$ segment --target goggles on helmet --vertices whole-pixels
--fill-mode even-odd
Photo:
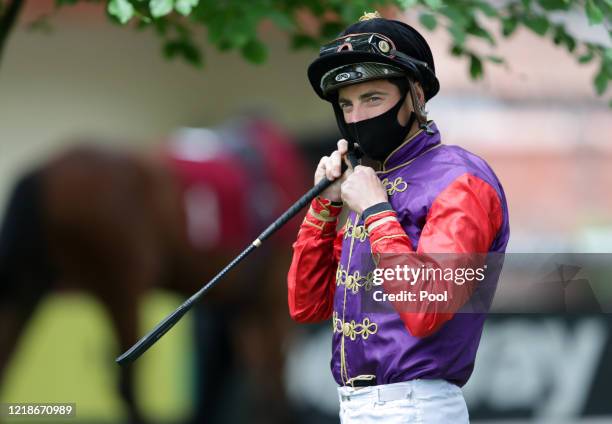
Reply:
[[[431,72],[427,63],[416,59],[397,50],[393,41],[385,35],[377,33],[359,33],[342,36],[321,47],[320,52],[320,57],[345,51],[373,53],[395,61],[410,70],[414,77],[421,79],[424,74],[419,70],[419,66]],[[374,79],[374,76],[358,75],[364,71],[355,69],[339,73],[340,67],[327,72],[321,79],[320,86],[324,93],[340,86],[354,83],[360,80]],[[363,69],[372,74],[377,74],[377,78],[385,78],[393,76],[400,76],[406,74],[399,69],[389,65],[372,62],[353,65],[363,65]],[[330,77],[336,80],[330,82]],[[387,71],[383,71],[386,66]]]
[[[376,53],[391,58],[398,58],[403,59],[411,63],[417,64],[429,68],[427,63],[416,59],[397,50],[392,40],[384,35],[376,33],[361,33],[357,34],[351,34],[338,38],[320,48],[320,56],[345,51],[365,52]]]

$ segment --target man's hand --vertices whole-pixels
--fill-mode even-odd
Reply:
[[[341,162],[348,150],[348,142],[342,138],[337,144],[338,149],[329,156],[322,157],[315,172],[314,181],[315,185],[325,177],[330,180],[337,180],[321,193],[321,197],[337,202],[341,201],[340,188],[343,179],[339,178],[341,175]]]
[[[341,198],[348,206],[358,214],[362,214],[365,209],[379,203],[388,201],[387,193],[380,180],[373,169],[369,167],[358,165],[341,185]]]

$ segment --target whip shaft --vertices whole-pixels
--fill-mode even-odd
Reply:
[[[317,196],[331,185],[334,181],[324,178],[306,193],[277,219],[271,224],[246,248],[214,277],[199,290],[189,298],[174,311],[166,317],[155,327],[128,350],[118,357],[115,361],[120,365],[124,365],[132,362],[143,354],[178,322],[206,292],[219,282],[223,276],[240,262],[247,256],[265,240],[299,212],[304,207],[309,204]],[[357,154],[352,151],[348,153],[348,158],[354,168],[358,163],[358,159]],[[346,165],[342,161],[342,173],[346,169]]]

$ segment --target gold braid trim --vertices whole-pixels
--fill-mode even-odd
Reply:
[[[372,231],[373,230],[379,226],[389,222],[394,222],[392,221],[398,222],[397,218],[394,216],[388,216],[380,219],[370,224],[367,229],[368,233],[371,233]]]
[[[334,222],[338,219],[335,217],[331,217],[330,214],[329,210],[324,209],[319,213],[317,213],[311,206],[308,212],[308,213],[308,214],[320,221],[327,222]]]
[[[323,232],[324,229],[324,223],[320,225],[318,225],[306,219],[304,219],[303,224],[311,226],[316,228]]]
[[[404,181],[402,177],[397,177],[395,180],[391,181],[387,178],[384,178],[381,182],[383,186],[386,190],[389,196],[390,196],[398,192],[403,192],[408,188],[408,184]]]
[[[401,237],[409,237],[405,234],[392,234],[394,235],[390,235],[384,236],[378,239],[371,243],[371,246],[382,240],[387,239]]]
[[[341,333],[345,336],[350,338],[354,342],[359,335],[364,340],[368,339],[369,336],[377,333],[378,327],[375,322],[371,322],[368,316],[364,318],[361,323],[356,323],[353,319],[349,322],[344,322],[338,317],[338,313],[334,310],[332,323],[333,325],[333,333]]]
[[[359,271],[355,271],[355,272],[349,275],[345,269],[339,263],[336,273],[336,285],[345,285],[347,290],[351,290],[352,294],[357,294],[360,288],[363,287],[366,291],[370,291],[373,286],[373,271],[371,271],[364,276],[361,275]]]
[[[345,226],[344,239],[351,237],[360,241],[360,242],[364,242],[369,235],[369,233],[364,225],[357,225],[353,224],[350,220],[347,220]]]

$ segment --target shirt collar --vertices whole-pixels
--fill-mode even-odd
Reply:
[[[382,172],[388,171],[390,169],[403,164],[413,159],[426,150],[441,142],[441,137],[436,125],[433,121],[429,121],[427,125],[430,130],[430,134],[428,134],[427,130],[420,129],[389,154],[382,164]]]

